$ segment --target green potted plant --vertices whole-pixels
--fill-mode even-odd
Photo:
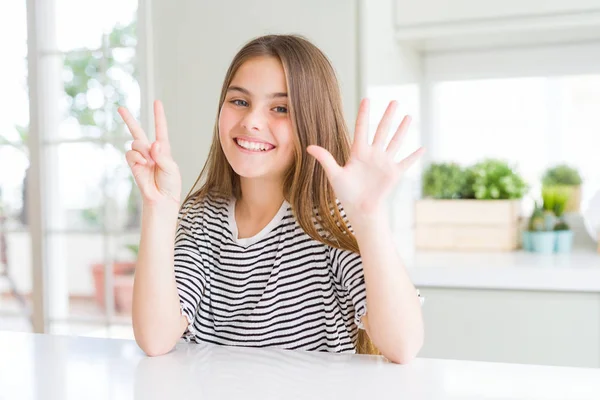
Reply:
[[[523,234],[523,246],[524,250],[540,253],[547,254],[553,253],[555,248],[555,234],[553,229],[548,229],[546,222],[546,217],[544,207],[537,202],[536,203],[528,223],[527,229]]]
[[[569,193],[569,201],[566,206],[565,212],[578,212],[580,208],[581,196],[581,189],[582,179],[579,171],[575,168],[566,164],[559,164],[549,168],[543,173],[542,182],[543,187],[560,187]]]
[[[555,207],[558,200],[559,200],[558,196],[561,191],[559,187],[542,187],[542,204],[543,214],[544,218],[545,230],[549,231],[553,229],[556,223]]]
[[[554,208],[554,213],[556,218],[556,222],[554,228],[556,238],[555,249],[556,253],[569,253],[572,249],[574,236],[574,232],[572,231],[564,218],[564,213],[570,198],[571,191],[558,189],[555,197]]]
[[[112,264],[113,270],[113,280],[114,288],[113,295],[116,312],[127,312],[131,309],[130,304],[131,302],[128,297],[128,292],[132,292],[133,282],[133,277],[135,270],[135,265],[137,258],[139,246],[131,244],[125,246],[130,252],[134,259],[133,261],[116,261]],[[105,276],[103,263],[97,263],[92,265],[92,273],[95,291],[95,299],[97,303],[101,308],[105,308],[105,299],[104,280]]]
[[[573,233],[569,226],[564,219],[564,211],[569,200],[570,192],[562,187],[544,187],[542,190],[542,204],[536,203],[534,210],[529,220],[527,229],[523,234],[523,249],[530,251],[548,254],[553,252],[564,253],[570,252],[572,248],[573,238]]]
[[[453,162],[432,164],[425,170],[422,180],[423,188],[422,192],[423,198],[418,200],[415,207],[415,241],[418,249],[432,250],[513,250],[519,247],[519,230],[520,200],[528,190],[528,186],[514,168],[504,161],[496,159],[487,159],[465,169]]]
[[[433,163],[424,171],[422,182],[422,192],[424,197],[436,199],[456,199],[461,197],[461,192],[464,188],[466,176],[462,167],[455,163]]]
[[[521,199],[528,190],[528,186],[522,177],[507,162],[497,159],[487,159],[474,165],[467,169],[468,178],[467,182],[470,186],[462,190],[467,194],[471,193],[475,199],[482,200],[508,200]]]

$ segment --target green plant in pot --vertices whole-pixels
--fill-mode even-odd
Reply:
[[[554,252],[555,244],[555,234],[552,228],[548,229],[546,222],[546,217],[543,205],[536,201],[535,206],[528,223],[527,230],[523,234],[523,246],[524,250],[548,254]]]
[[[505,161],[497,159],[487,159],[468,168],[465,174],[464,180],[465,184],[461,191],[462,197],[467,198],[473,198],[481,200],[498,200],[521,199],[525,194],[529,187],[522,177]]]
[[[569,200],[565,208],[565,212],[579,211],[579,207],[581,200],[581,189],[582,179],[580,174],[577,169],[566,164],[560,164],[549,168],[543,173],[542,184],[544,188],[560,188],[569,194]]]
[[[563,193],[559,187],[542,187],[542,205],[544,217],[545,229],[548,230],[553,230],[557,222],[557,218],[555,214],[555,208],[557,203],[560,199],[561,192]]]
[[[455,163],[431,163],[424,172],[422,180],[423,184],[422,191],[423,197],[438,199],[456,199],[461,197],[460,194],[465,184],[465,175],[462,167]]]
[[[570,191],[562,189],[557,189],[557,192],[555,196],[554,209],[554,213],[556,217],[556,222],[554,226],[554,230],[556,238],[556,242],[555,251],[558,253],[567,253],[571,252],[573,244],[574,234],[567,223],[564,218],[564,213],[570,198]]]

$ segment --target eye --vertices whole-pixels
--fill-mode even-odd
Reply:
[[[238,99],[233,99],[235,100],[231,100],[230,103],[235,105],[243,107],[247,107],[248,105],[248,103],[246,101]]]
[[[287,107],[282,106],[278,106],[273,109],[274,110],[278,113],[287,113],[288,111]]]

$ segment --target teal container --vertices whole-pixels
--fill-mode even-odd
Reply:
[[[530,238],[532,250],[533,252],[543,254],[551,254],[555,252],[556,244],[556,235],[554,231],[545,231],[543,232],[530,232]]]
[[[556,236],[555,251],[558,253],[569,253],[572,251],[574,235],[573,231],[569,230],[565,230],[561,231],[555,231]]]
[[[550,212],[545,212],[544,215],[544,225],[545,231],[551,231],[553,230],[556,223],[556,218],[554,214]]]
[[[527,231],[523,231],[522,234],[522,246],[524,251],[532,252],[531,236],[531,233],[533,232]]]

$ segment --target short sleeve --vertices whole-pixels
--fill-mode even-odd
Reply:
[[[179,215],[175,238],[174,257],[174,264],[176,284],[179,296],[182,315],[186,317],[189,325],[187,330],[182,336],[184,340],[189,341],[190,337],[195,333],[194,323],[197,317],[198,309],[204,290],[206,282],[200,250],[198,243],[202,233],[199,206],[184,205]]]
[[[329,256],[334,274],[348,295],[354,307],[354,320],[359,329],[365,329],[361,318],[367,313],[366,294],[366,289],[361,257],[359,254],[349,251],[331,247],[329,251]]]

